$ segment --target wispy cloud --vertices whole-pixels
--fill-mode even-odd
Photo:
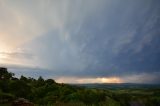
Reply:
[[[13,58],[24,59],[22,58],[28,59],[32,59],[33,57],[33,55],[28,53],[16,52],[0,52],[0,56],[1,55],[6,58]]]
[[[10,64],[25,65],[29,65],[29,62],[31,67],[32,67],[30,60],[31,61],[36,59],[36,55],[35,57],[34,55],[30,53],[25,50],[21,50],[20,48],[18,49],[17,49],[14,51],[4,51],[0,52],[0,64]]]

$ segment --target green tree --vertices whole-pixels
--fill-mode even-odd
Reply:
[[[55,84],[55,81],[52,79],[48,79],[44,82],[49,85],[54,84]]]
[[[36,87],[39,87],[44,85],[45,83],[44,79],[40,76],[36,82]]]
[[[26,83],[23,81],[17,80],[19,81],[13,81],[10,85],[10,89],[11,93],[17,96],[17,97],[21,97],[28,98],[29,94],[33,92],[31,92],[31,87]]]
[[[0,80],[5,80],[13,78],[11,77],[14,76],[14,74],[10,72],[7,71],[7,68],[0,68]]]
[[[28,79],[22,75],[21,74],[20,80],[23,81],[28,82]]]

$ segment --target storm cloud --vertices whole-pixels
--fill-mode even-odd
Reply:
[[[117,1],[109,0],[103,0],[99,1],[93,0],[77,0],[73,1],[69,0],[60,1],[56,0],[36,1],[19,0],[15,1],[6,0],[0,2],[1,13],[0,18],[0,38],[1,36],[0,43],[1,47],[0,54],[11,55],[5,58],[12,58],[12,62],[8,62],[8,67],[14,63],[14,60],[22,63],[9,68],[11,70],[18,74],[22,72],[17,68],[20,65],[26,75],[36,76],[40,75],[45,75],[45,77],[61,78],[62,77],[93,78],[116,77],[122,78],[123,82],[129,81],[139,83],[151,82],[152,83],[160,81],[158,77],[160,72],[160,9],[158,0],[121,0]],[[17,52],[18,48],[26,52],[21,53]],[[133,76],[129,80],[128,76]],[[16,59],[12,57],[16,55]],[[3,65],[4,61],[0,61]],[[135,80],[139,77],[139,81]],[[4,64],[7,64],[6,60]],[[0,58],[2,60],[2,55]]]

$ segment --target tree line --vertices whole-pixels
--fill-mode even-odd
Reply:
[[[88,90],[80,87],[67,85],[67,84],[60,83],[56,83],[53,79],[48,79],[44,80],[41,76],[37,79],[36,79],[29,77],[28,78],[24,76],[23,75],[19,78],[14,77],[14,73],[8,72],[6,68],[0,68],[0,97],[1,101],[0,101],[2,104],[4,99],[4,102],[9,102],[17,98],[25,98],[36,104],[46,105],[47,104],[65,103],[72,102],[77,102],[85,104],[96,104],[101,102],[104,101],[105,97],[105,94],[102,92],[100,92],[92,90]]]
[[[49,106],[59,105],[70,106],[122,106],[131,106],[134,104],[144,105],[145,103],[145,106],[159,106],[160,104],[160,89],[149,90],[143,89],[139,90],[135,89],[116,90],[100,89],[95,89],[87,88],[76,86],[60,83],[56,83],[53,79],[46,79],[46,80],[41,76],[37,79],[32,78],[23,76],[23,75],[19,78],[14,77],[14,73],[9,72],[8,73],[7,68],[0,68],[0,104],[10,103],[18,98],[23,98],[27,99],[36,105]]]

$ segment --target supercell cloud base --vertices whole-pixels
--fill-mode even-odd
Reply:
[[[35,77],[42,76],[45,78],[52,78],[59,82],[68,83],[160,83],[160,13],[159,0],[121,0],[117,1],[109,0],[103,0],[99,1],[95,0],[60,0],[41,0],[37,1],[19,0],[12,1],[10,0],[0,0],[0,65],[6,67],[17,76],[23,75]]]

